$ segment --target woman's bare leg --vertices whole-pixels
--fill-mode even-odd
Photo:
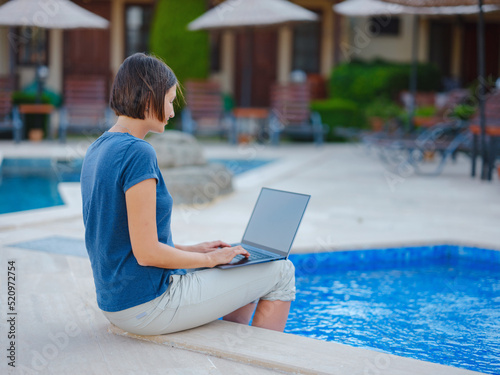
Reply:
[[[251,318],[256,306],[256,304],[252,302],[253,303],[251,303],[240,308],[228,314],[223,317],[224,320],[247,325],[249,324]]]
[[[253,320],[252,325],[258,327],[269,329],[277,331],[284,331],[288,317],[291,301],[278,301],[260,300],[257,306]]]

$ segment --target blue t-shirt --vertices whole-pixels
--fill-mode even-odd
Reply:
[[[128,227],[125,193],[129,188],[144,180],[152,178],[156,179],[156,220],[159,242],[174,246],[170,226],[173,200],[167,189],[158,165],[155,150],[149,143],[128,133],[105,132],[88,148],[81,171],[81,185],[85,242],[92,268],[99,308],[105,311],[112,312],[123,310],[149,301],[161,295],[167,289],[170,274],[184,274],[185,270],[171,270],[148,266],[139,265],[132,251]]]

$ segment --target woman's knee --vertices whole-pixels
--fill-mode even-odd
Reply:
[[[282,261],[283,265],[283,276],[291,276],[295,277],[295,268],[293,263],[288,259]]]
[[[277,267],[276,271],[279,275],[279,279],[273,291],[261,299],[267,300],[271,300],[291,301],[295,299],[295,295],[296,291],[295,286],[295,268],[292,262],[288,260],[279,260],[281,261],[276,261],[274,267]]]

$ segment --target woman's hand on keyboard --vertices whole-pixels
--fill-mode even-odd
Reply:
[[[249,254],[247,250],[240,246],[236,246],[234,247],[223,247],[210,252],[206,253],[208,259],[209,267],[214,267],[221,264],[226,264],[230,262],[234,257],[238,255],[242,255],[249,258]]]

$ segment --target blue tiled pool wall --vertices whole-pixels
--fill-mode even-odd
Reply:
[[[457,245],[430,245],[399,248],[383,248],[364,250],[357,250],[302,254],[291,254],[290,258],[295,266],[297,275],[328,272],[333,270],[346,269],[366,269],[387,268],[405,266],[413,266],[426,263],[430,260],[451,264],[464,261],[472,267],[476,264],[489,267],[500,268],[500,251]]]

